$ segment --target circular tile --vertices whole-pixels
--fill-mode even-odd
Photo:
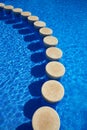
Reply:
[[[5,8],[3,9],[8,10],[13,10],[14,7],[11,5],[7,5],[3,7]]]
[[[14,8],[13,11],[15,13],[21,13],[23,10],[20,8]]]
[[[34,22],[39,20],[39,17],[35,16],[29,16],[28,19],[30,22]]]
[[[49,101],[47,102],[55,103],[59,101],[63,98],[64,94],[64,89],[62,85],[60,85],[62,84],[55,80],[50,80],[46,82],[42,85],[42,87],[41,92],[45,100]]]
[[[6,5],[4,3],[0,3],[0,7],[2,8]]]
[[[32,126],[34,130],[59,130],[60,126],[60,120],[59,116],[55,110],[50,107],[44,106],[45,107],[41,107],[37,110],[36,111],[33,116],[32,121]]]
[[[23,12],[22,11],[21,16],[26,17],[27,17],[31,16],[31,12]]]
[[[65,72],[65,66],[64,68],[63,64],[60,64],[62,63],[55,61],[51,61],[53,62],[50,62],[47,64],[45,70],[46,68],[46,72],[48,76],[54,79],[55,79],[59,78],[63,76]]]
[[[40,34],[44,36],[51,35],[53,32],[53,30],[49,28],[45,27],[44,27],[39,30]]]
[[[45,27],[46,25],[46,23],[42,21],[36,21],[35,23],[34,21],[34,26],[37,28]]]
[[[58,39],[56,37],[52,36],[48,36],[44,37],[43,41],[45,45],[45,46],[49,47],[52,46],[56,46],[58,43]]]
[[[46,49],[46,55],[49,60],[58,60],[62,57],[62,53],[61,49],[54,47],[48,47],[50,48]]]

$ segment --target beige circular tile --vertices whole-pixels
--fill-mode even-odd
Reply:
[[[28,17],[31,16],[31,12],[23,12],[20,14],[24,17]]]
[[[45,27],[46,25],[46,23],[42,21],[36,21],[35,23],[34,21],[34,26],[37,28]]]
[[[3,9],[8,10],[13,10],[14,7],[11,5],[7,5],[3,7],[5,8]]]
[[[14,8],[13,11],[15,13],[21,13],[23,10],[20,8]]]
[[[6,5],[4,3],[0,3],[0,7],[4,8],[3,7]]]
[[[63,64],[60,64],[62,63],[55,61],[51,61],[53,62],[50,62],[47,64],[45,70],[46,68],[46,72],[48,76],[54,79],[55,79],[59,78],[63,76],[65,72],[65,66],[64,68]]]
[[[53,30],[49,28],[45,27],[44,27],[39,30],[40,34],[44,36],[51,35],[53,32]]]
[[[45,99],[49,102],[54,103],[59,101],[63,98],[64,94],[64,89],[62,85],[60,85],[62,84],[55,80],[50,80],[46,82],[42,85],[42,87],[41,92],[44,98]]]
[[[56,46],[58,43],[58,39],[56,37],[52,36],[48,36],[44,37],[43,41],[45,45],[45,46],[49,47],[52,46]]]
[[[54,47],[48,47],[50,48],[46,49],[46,55],[49,60],[58,60],[62,57],[62,53],[61,49]]]
[[[34,22],[39,20],[39,17],[35,16],[29,16],[28,19],[30,22]]]
[[[42,107],[37,110],[36,111],[33,116],[32,121],[32,126],[34,130],[59,130],[60,126],[60,120],[59,116],[55,110],[50,107],[45,106],[43,107]]]

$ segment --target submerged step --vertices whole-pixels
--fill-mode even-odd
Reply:
[[[13,10],[14,7],[11,5],[8,5],[4,6],[5,11],[6,10],[10,10],[8,11]]]
[[[39,20],[39,17],[37,16],[29,16],[28,19],[29,22],[34,22]]]
[[[15,8],[14,7],[13,12],[17,14],[21,14],[22,11],[24,11],[20,8]]]
[[[51,103],[55,103],[59,101],[63,98],[64,94],[64,89],[61,83],[55,80],[48,80],[50,81],[46,81],[42,86],[41,92],[44,99],[49,102]]]
[[[4,3],[0,3],[0,8],[4,8],[5,4]]]
[[[63,54],[61,49],[54,47],[48,47],[50,48],[46,49],[46,57],[50,60],[59,60],[62,56]]]
[[[46,23],[42,21],[36,21],[35,23],[34,21],[34,26],[37,28],[41,28],[46,26]]]
[[[41,107],[35,111],[35,112],[32,119],[32,126],[34,130],[59,130],[60,126],[60,119],[58,114],[53,108],[46,106],[42,107]]]
[[[44,37],[43,41],[45,46],[48,47],[52,46],[56,46],[58,43],[58,39],[56,37],[52,36],[47,36],[45,37]]]
[[[45,70],[46,68],[46,72],[49,77],[55,79],[57,79],[63,76],[65,72],[65,68],[64,65],[59,62],[55,61],[51,61],[53,62],[50,62],[47,64]]]
[[[27,17],[31,16],[31,12],[25,11],[27,12],[23,12],[22,11],[21,16],[26,18]]]
[[[53,31],[53,30],[47,27],[44,27],[39,30],[40,34],[44,36],[51,35],[52,35]]]

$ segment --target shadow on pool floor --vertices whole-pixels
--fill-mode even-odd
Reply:
[[[34,113],[39,107],[47,105],[47,106],[51,106],[51,107],[55,108],[56,104],[54,104],[52,105],[46,102],[45,101],[42,96],[41,93],[41,88],[43,83],[47,80],[48,80],[48,79],[45,74],[45,66],[47,62],[45,55],[45,49],[43,45],[42,38],[37,31],[35,33],[35,30],[33,26],[31,24],[31,26],[26,22],[28,21],[22,21],[21,23],[20,18],[18,19],[13,19],[10,17],[6,17],[6,16],[4,17],[0,17],[0,20],[2,20],[6,23],[4,24],[12,24],[13,29],[17,29],[19,33],[19,34],[23,36],[25,42],[29,42],[29,46],[28,44],[27,49],[28,49],[32,52],[34,53],[31,54],[31,58],[30,60],[35,64],[32,68],[31,66],[31,75],[34,76],[35,80],[36,78],[40,78],[39,79],[29,84],[28,88],[30,93],[32,97],[32,99],[31,99],[27,102],[25,104],[23,108],[23,112],[25,117],[27,117],[30,121],[30,122],[22,124],[15,129],[17,130],[32,130],[32,125],[31,123],[32,117]],[[36,51],[40,50],[39,51],[39,52]]]
[[[32,125],[32,123],[30,121],[29,123],[25,123],[17,127],[16,130],[33,130]]]
[[[36,109],[37,109],[42,106],[43,106],[42,102],[40,101],[42,100],[41,97],[41,87],[44,82],[46,79],[43,78],[45,74],[45,67],[46,63],[44,51],[45,50],[43,46],[42,39],[37,31],[36,32],[34,28],[31,24],[31,26],[26,22],[28,21],[22,21],[21,23],[20,18],[14,19],[10,16],[5,16],[1,15],[0,18],[1,21],[2,19],[5,23],[6,24],[11,24],[14,30],[15,29],[20,33],[18,34],[22,35],[25,42],[29,42],[29,46],[28,44],[27,49],[28,49],[32,52],[35,52],[31,55],[31,59],[30,59],[35,65],[31,69],[31,75],[35,77],[35,78],[39,78],[39,80],[32,83],[31,82],[29,86],[28,86],[30,94],[31,94],[33,98],[29,100],[29,101],[25,103],[23,110],[24,114],[24,116],[28,118],[29,120],[32,120],[32,117]],[[19,130],[32,130],[32,128],[31,121],[30,122],[22,124],[16,128],[14,129]],[[40,52],[37,52],[35,51],[40,50]]]
[[[47,80],[43,78],[44,79],[41,79],[30,84],[28,88],[29,88],[29,92],[30,92],[32,96],[39,97],[41,96],[41,88],[42,84]]]

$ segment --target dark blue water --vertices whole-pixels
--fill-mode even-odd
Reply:
[[[45,53],[44,47],[41,41],[39,34],[36,34],[36,31],[28,25],[25,25],[25,23],[19,23],[16,19],[16,24],[10,17],[4,18],[1,14],[0,19],[0,130],[32,130],[31,125],[31,120],[33,113],[36,109],[42,105],[41,100],[41,95],[40,90],[41,86],[46,79],[44,69],[46,62],[44,53]],[[32,14],[39,16],[41,20],[45,21],[48,27],[51,27],[54,31],[54,36],[58,37],[59,41],[58,47],[60,47],[63,51],[63,57],[60,61],[66,66],[66,73],[60,82],[64,85],[65,91],[65,95],[62,101],[57,104],[56,109],[59,114],[61,121],[61,126],[60,130],[87,130],[87,99],[86,101],[87,93],[87,0],[67,0],[69,1],[63,0],[49,0],[51,1],[43,0],[44,1],[38,0],[27,0],[25,3],[25,0],[0,0],[0,2],[4,2],[6,4],[10,4],[16,7],[20,7],[27,11],[27,10],[32,12]],[[32,36],[31,34],[35,34]]]

